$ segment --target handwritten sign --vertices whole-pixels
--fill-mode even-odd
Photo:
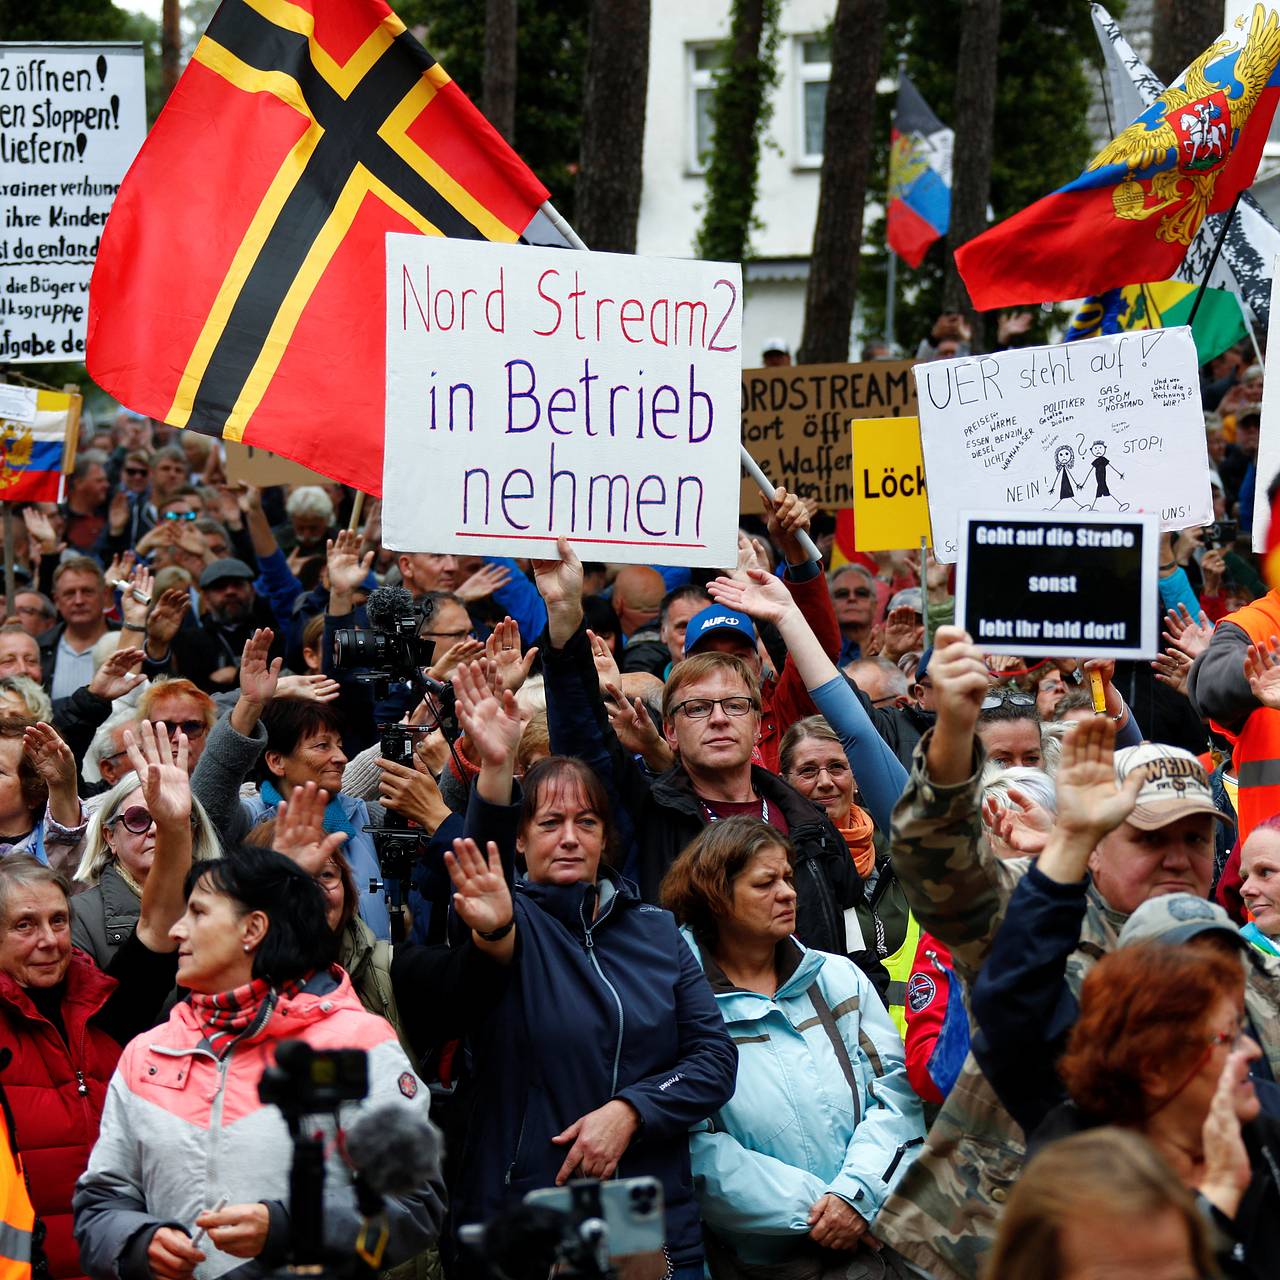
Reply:
[[[0,43],[0,281],[0,363],[82,360],[85,349],[88,287],[100,237],[115,194],[146,133],[142,46],[138,44],[64,45]]]
[[[1072,513],[1153,512],[1165,531],[1203,524],[1213,519],[1195,347],[1188,327],[1141,332],[918,365],[915,369],[929,502],[938,560],[954,563],[959,545],[959,511],[973,508]]]
[[[223,441],[226,457],[226,473],[228,482],[233,484],[243,481],[259,487],[278,485],[323,485],[332,483],[331,479],[291,460],[257,447],[230,441]]]
[[[859,551],[876,551],[918,548],[922,538],[931,536],[918,419],[911,417],[855,420],[851,423],[855,482],[854,502],[856,546]]]
[[[960,519],[961,548],[956,582],[956,618],[986,652],[1034,657],[1071,656],[1089,658],[1143,659],[1156,656],[1158,637],[1158,519],[1155,515],[1080,513],[1047,516],[1020,512],[962,513]]]
[[[911,362],[876,361],[863,363],[759,368],[741,371],[741,440],[770,480],[832,511],[852,506],[855,491],[849,424],[850,418],[895,416],[915,412],[915,388],[910,376]],[[754,482],[744,477],[741,492],[741,511],[752,514],[760,513],[760,493]]]
[[[399,550],[554,557],[556,535],[568,536],[586,558],[709,566],[735,563],[738,514],[741,281],[738,265],[655,259],[391,234],[387,238],[387,376],[383,524],[385,544]]]
[[[1255,552],[1262,553],[1266,550],[1271,511],[1266,495],[1271,482],[1280,470],[1280,378],[1273,378],[1269,384],[1264,379],[1257,461],[1255,470],[1256,484],[1253,507],[1252,545]],[[1271,294],[1272,314],[1280,317],[1280,284],[1277,279],[1280,268],[1280,255],[1272,262]]]

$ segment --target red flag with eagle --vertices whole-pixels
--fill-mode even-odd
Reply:
[[[1239,193],[1253,183],[1280,93],[1280,17],[1258,3],[1244,33],[1243,17],[1192,63],[1185,73],[1092,160],[1080,177],[957,249],[954,260],[977,310],[1097,295],[1119,286],[1173,277],[1206,215],[1229,209]]]
[[[92,379],[127,407],[171,424],[269,449],[371,494],[381,491],[385,386],[384,237],[390,230],[513,243],[523,236],[563,244],[540,210],[548,191],[381,0],[224,0],[123,183],[104,231],[90,289],[87,364]]]

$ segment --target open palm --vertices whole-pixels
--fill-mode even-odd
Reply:
[[[135,730],[126,730],[125,743],[130,763],[139,778],[147,808],[158,825],[181,825],[189,822],[192,809],[192,799],[188,769],[188,742],[185,734],[179,732],[171,745],[165,727],[143,719]]]
[[[723,577],[714,580],[708,584],[708,592],[716,602],[736,611],[745,612],[760,622],[779,623],[795,605],[784,584],[774,575],[757,568],[746,570],[747,581]]]
[[[1056,778],[1058,821],[1068,830],[1088,833],[1096,840],[1118,827],[1133,811],[1143,779],[1141,770],[1133,770],[1122,785],[1117,783],[1114,760],[1115,726],[1110,719],[1099,718],[1078,723],[1064,738],[1061,761]]]
[[[1244,672],[1252,693],[1263,706],[1273,709],[1280,709],[1280,640],[1272,636],[1267,647],[1250,645],[1244,661]]]
[[[512,919],[514,909],[510,889],[504,877],[497,847],[493,842],[488,842],[488,857],[483,856],[474,840],[468,838],[453,841],[453,853],[445,852],[445,863],[455,889],[453,904],[459,918],[470,928],[481,933],[493,932],[503,927]]]

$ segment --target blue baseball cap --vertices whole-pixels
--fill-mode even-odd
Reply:
[[[718,604],[712,604],[692,617],[686,627],[684,653],[686,657],[692,654],[703,639],[715,632],[732,632],[742,636],[753,648],[756,642],[756,632],[752,620],[746,615]]]
[[[927,670],[928,666],[933,654],[933,647],[931,644],[921,655],[916,668],[916,682],[922,681]]]

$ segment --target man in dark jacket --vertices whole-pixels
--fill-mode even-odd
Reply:
[[[688,658],[674,669],[664,693],[664,733],[679,763],[655,778],[622,747],[609,724],[581,618],[581,564],[566,545],[566,560],[535,562],[536,580],[548,610],[548,641],[542,647],[552,749],[584,758],[605,780],[616,806],[629,821],[635,834],[626,867],[646,901],[658,902],[661,881],[672,862],[707,823],[738,813],[754,814],[789,836],[796,849],[797,937],[808,946],[838,954],[853,954],[874,978],[883,981],[883,969],[847,927],[862,896],[861,883],[842,837],[822,811],[774,773],[751,762],[760,723],[760,687],[753,673],[737,656],[714,652]]]
[[[253,587],[254,571],[243,562],[235,559],[213,561],[201,574],[202,611],[198,622],[180,628],[173,640],[173,656],[177,672],[208,692],[226,691],[236,687],[239,677],[239,664],[244,645],[258,628],[270,628],[275,634],[270,655],[272,659],[283,655],[282,626],[269,605],[257,597]]]

